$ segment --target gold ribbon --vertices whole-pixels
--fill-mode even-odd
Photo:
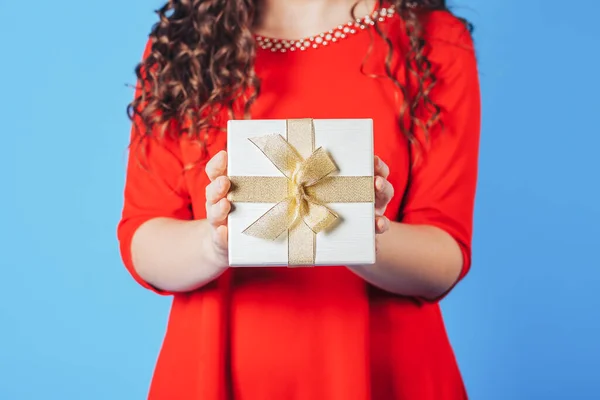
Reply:
[[[284,177],[231,176],[231,189],[228,197],[232,202],[261,203],[277,203],[244,230],[244,234],[259,238],[274,240],[287,230],[288,234],[288,266],[314,266],[316,250],[315,240],[316,234],[331,227],[340,217],[324,204],[329,203],[343,203],[374,202],[373,176],[328,176],[338,170],[330,156],[322,147],[314,149],[314,127],[312,119],[293,119],[286,121],[286,140],[279,133],[249,139],[282,173]]]

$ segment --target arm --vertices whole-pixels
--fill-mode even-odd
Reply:
[[[164,145],[155,141],[148,148],[148,168],[142,167],[137,161],[134,153],[130,157],[126,183],[124,212],[118,230],[123,261],[135,280],[143,286],[161,294],[190,291],[202,286],[220,276],[227,267],[227,237],[226,218],[230,205],[224,197],[228,189],[229,180],[223,179],[224,185],[220,188],[221,179],[215,179],[224,173],[219,168],[225,169],[226,159],[224,152],[218,154],[206,165],[206,170],[213,181],[206,189],[206,219],[192,220],[189,198],[182,183],[182,165],[178,156]]]
[[[438,83],[430,94],[433,101],[441,107],[442,128],[438,125],[431,133],[430,143],[425,147],[412,171],[412,179],[402,222],[385,222],[389,228],[385,233],[378,235],[378,257],[376,265],[355,267],[351,269],[367,281],[382,289],[396,294],[436,300],[442,297],[469,271],[471,259],[472,220],[477,174],[480,122],[480,97],[476,62],[470,37],[461,26],[461,43],[451,44],[447,41],[434,45],[429,57],[435,65],[441,65],[436,72]],[[422,132],[416,132],[423,143]],[[387,175],[384,167],[383,178]]]
[[[222,274],[227,269],[222,254],[217,254],[212,243],[212,228],[207,220],[188,221],[166,218],[154,218],[141,225],[132,238],[131,245],[132,265],[139,277],[155,289],[171,293],[191,291],[207,284]]]
[[[205,219],[193,220],[190,197],[183,175],[184,167],[179,140],[168,135],[163,138],[145,138],[140,119],[134,119],[134,133],[136,125],[141,130],[142,138],[132,132],[132,142],[127,170],[122,218],[118,227],[118,235],[122,257],[125,265],[135,280],[144,287],[161,294],[190,291],[204,285],[219,276],[227,268],[226,231],[226,218],[230,205],[224,197],[230,181],[220,176],[226,174],[226,158],[224,152],[216,155],[206,166],[205,170],[212,183],[208,185],[206,193],[197,194],[198,198],[206,195],[206,210],[194,210],[195,217]],[[146,47],[146,56],[151,46]],[[225,184],[219,186],[223,179]]]
[[[368,282],[386,291],[399,295],[420,297],[430,300],[438,298],[448,291],[458,279],[463,265],[463,256],[460,248],[455,240],[443,230],[429,225],[414,225],[396,222],[391,222],[388,230],[378,237],[378,253],[376,265],[351,267],[352,270]]]

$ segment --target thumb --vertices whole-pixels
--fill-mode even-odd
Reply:
[[[228,229],[226,225],[220,225],[214,229],[213,234],[213,241],[218,252],[221,254],[227,255],[228,251]]]

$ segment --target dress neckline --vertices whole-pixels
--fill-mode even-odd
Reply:
[[[373,25],[377,22],[383,22],[395,14],[395,8],[392,6],[379,8],[362,18],[350,21],[343,25],[339,25],[335,28],[317,35],[295,40],[290,40],[273,38],[262,35],[255,35],[256,45],[261,49],[276,52],[284,53],[288,52],[305,51],[311,49],[316,49],[334,44],[358,33]]]

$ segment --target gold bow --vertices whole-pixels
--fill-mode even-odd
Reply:
[[[312,119],[287,120],[286,141],[279,133],[249,139],[281,172],[285,177],[232,176],[230,179],[232,184],[229,199],[233,202],[277,203],[242,232],[258,238],[273,240],[288,230],[288,266],[312,266],[315,261],[315,238],[316,234],[332,226],[339,218],[325,203],[374,202],[373,176],[328,176],[338,170],[330,156],[322,147],[314,149],[314,127]]]

